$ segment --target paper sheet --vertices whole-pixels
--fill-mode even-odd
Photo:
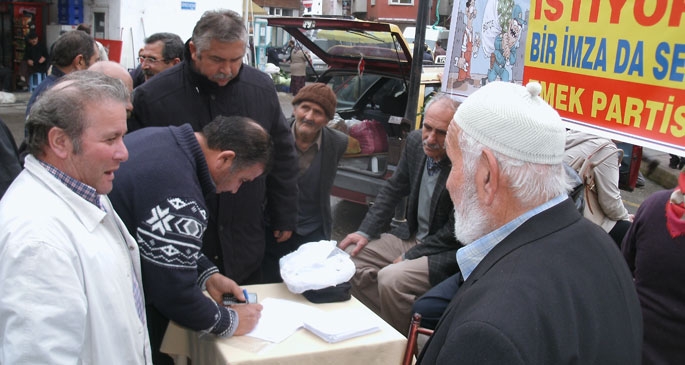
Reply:
[[[368,312],[357,309],[349,310],[349,308],[332,312],[327,312],[313,313],[305,317],[304,324],[305,328],[330,343],[334,343],[356,337],[379,331],[380,327],[378,322],[368,315]]]
[[[281,342],[291,335],[301,327],[303,326],[303,318],[315,311],[320,311],[320,309],[303,304],[291,301],[273,298],[267,298],[261,302],[263,308],[260,319],[254,330],[246,335],[277,343]]]

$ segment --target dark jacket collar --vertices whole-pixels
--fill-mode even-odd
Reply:
[[[171,133],[175,136],[176,140],[181,147],[190,152],[194,159],[196,166],[196,173],[204,195],[212,194],[216,192],[216,188],[210,174],[205,156],[190,124],[187,123],[180,126],[170,126]]]
[[[51,71],[51,75],[55,77],[55,78],[59,78],[66,75],[65,74],[58,66],[53,66]]]
[[[554,206],[532,217],[511,233],[506,239],[495,246],[485,257],[474,270],[467,280],[470,286],[482,276],[496,263],[503,257],[515,250],[525,245],[535,241],[554,232],[558,231],[574,223],[582,218],[577,210],[573,201],[569,198]]]

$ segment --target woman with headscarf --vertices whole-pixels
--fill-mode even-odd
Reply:
[[[291,78],[290,91],[294,97],[305,85],[306,81],[306,70],[308,65],[311,61],[309,54],[302,47],[299,43],[293,46],[290,58],[290,66]]]
[[[637,210],[633,223],[623,241],[622,250],[633,276],[642,309],[644,327],[643,364],[685,364],[685,348],[682,343],[685,336],[685,273],[685,168],[679,174],[678,185],[674,190],[664,190],[653,194],[644,201]]]

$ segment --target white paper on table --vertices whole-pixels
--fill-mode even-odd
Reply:
[[[312,313],[304,318],[304,328],[308,330],[330,343],[334,343],[356,337],[372,333],[380,330],[380,325],[376,320],[368,315],[368,311],[363,311],[359,309],[344,309],[336,311]]]
[[[245,335],[254,337],[276,343],[280,343],[296,331],[303,326],[303,320],[306,316],[313,311],[320,311],[320,309],[304,304],[286,300],[273,298],[267,298],[261,302],[263,308],[260,319],[256,327],[249,333]]]

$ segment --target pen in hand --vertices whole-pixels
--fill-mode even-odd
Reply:
[[[247,304],[251,303],[249,301],[248,293],[246,289],[244,289],[242,290],[245,298],[245,303]]]

